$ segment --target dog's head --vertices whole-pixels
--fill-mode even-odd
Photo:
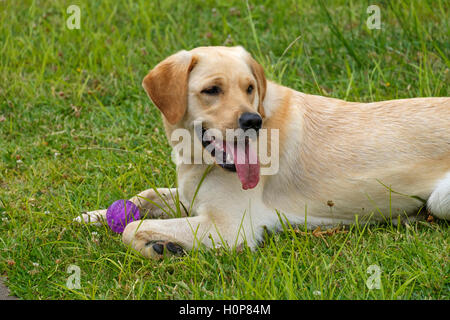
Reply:
[[[223,168],[230,171],[236,171],[244,189],[254,188],[259,180],[259,164],[253,138],[262,126],[264,116],[263,101],[266,90],[266,81],[263,68],[251,56],[243,47],[201,47],[188,51],[181,51],[167,58],[150,71],[143,81],[143,86],[150,98],[163,114],[166,130],[171,131],[177,128],[185,128],[193,131],[194,123],[201,122],[200,132],[194,133],[202,142],[203,147],[210,151],[216,162]],[[230,138],[230,129],[235,130],[235,136]]]

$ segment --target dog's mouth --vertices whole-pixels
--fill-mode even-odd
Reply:
[[[209,134],[209,130],[202,126],[202,130],[200,139],[204,148],[215,158],[217,164],[226,170],[233,172],[236,172],[244,190],[255,188],[258,183],[260,178],[260,166],[256,148],[247,135],[241,139],[235,139],[232,141],[227,141],[216,138],[213,134]]]

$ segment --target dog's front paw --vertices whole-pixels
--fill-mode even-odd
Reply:
[[[172,241],[166,240],[154,240],[138,239],[134,239],[131,244],[133,248],[147,258],[153,259],[157,259],[157,260],[161,259],[165,256],[179,256],[185,254],[185,251],[182,246]]]
[[[106,221],[106,211],[108,210],[99,210],[95,211],[87,212],[81,214],[81,215],[73,219],[73,221],[81,223],[87,223],[99,226]]]
[[[160,259],[165,256],[183,255],[185,252],[184,248],[179,244],[177,240],[170,237],[159,232],[151,231],[141,224],[152,222],[150,221],[134,221],[127,225],[122,235],[123,242],[127,245],[131,246],[132,248],[148,258],[156,259]],[[142,228],[141,231],[137,229]]]
[[[179,256],[185,253],[184,249],[179,245],[175,243],[170,241],[157,240],[153,240],[146,243],[145,246],[141,252],[144,256],[148,258],[159,259],[163,258],[165,256]]]

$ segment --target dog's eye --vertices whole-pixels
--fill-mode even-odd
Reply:
[[[222,92],[221,91],[220,87],[216,86],[213,86],[206,88],[201,91],[201,93],[211,95],[217,95]]]
[[[252,93],[254,89],[253,85],[249,85],[249,87],[247,89],[247,93],[250,94]]]

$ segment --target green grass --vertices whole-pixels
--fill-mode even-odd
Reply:
[[[73,223],[72,219],[82,211],[107,207],[114,200],[129,197],[152,186],[174,186],[176,177],[159,115],[141,87],[141,81],[149,69],[169,54],[202,45],[243,45],[262,63],[269,78],[303,92],[359,101],[373,101],[421,96],[448,96],[450,79],[449,2],[444,0],[426,1],[380,1],[382,30],[367,30],[367,1],[249,1],[185,1],[0,1],[0,184],[0,274],[7,275],[11,292],[23,299],[324,299],[449,299],[449,234],[447,221],[421,222],[395,228],[390,224],[374,226],[354,226],[349,231],[322,238],[286,227],[285,232],[267,237],[264,247],[252,252],[245,248],[241,253],[201,250],[182,257],[150,262],[125,247],[118,236],[107,229]],[[67,6],[77,3],[81,9],[81,30],[66,29]],[[381,289],[369,290],[366,285],[368,267],[374,263],[381,268]],[[81,271],[81,289],[66,288],[69,265],[78,265]]]

